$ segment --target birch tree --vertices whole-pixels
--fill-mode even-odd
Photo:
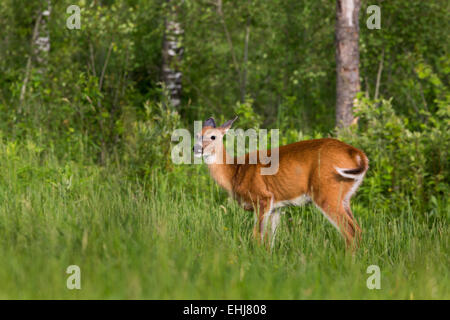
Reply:
[[[353,120],[353,106],[356,95],[360,90],[359,71],[359,48],[358,44],[359,38],[359,24],[358,20],[361,2],[358,0],[336,0],[336,25],[335,29],[336,45],[336,66],[337,70],[336,93],[336,125],[341,127],[350,125]]]
[[[37,35],[34,42],[34,56],[36,60],[36,64],[38,69],[38,72],[42,73],[46,67],[48,62],[48,56],[50,49],[51,44],[50,39],[50,34],[48,25],[51,14],[52,7],[51,6],[51,0],[46,0],[47,7],[43,9],[41,13],[40,24],[37,31]]]
[[[24,80],[21,88],[20,99],[20,103],[24,100],[26,93],[27,86],[33,66],[36,68],[36,72],[43,74],[47,66],[49,53],[51,44],[50,39],[50,34],[48,25],[52,10],[51,1],[47,0],[46,2],[46,6],[39,11],[37,17],[34,27],[31,42],[32,51],[28,57]]]
[[[179,107],[181,102],[182,82],[182,73],[180,69],[180,65],[183,54],[183,49],[182,42],[184,31],[178,19],[179,6],[183,2],[179,0],[167,0],[168,8],[168,13],[165,20],[165,30],[163,42],[163,50],[162,55],[163,59],[162,70],[162,79],[165,86],[169,93],[170,104],[174,107]]]

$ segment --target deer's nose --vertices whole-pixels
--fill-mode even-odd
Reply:
[[[200,145],[195,144],[193,148],[193,152],[196,153],[202,153],[202,146]]]

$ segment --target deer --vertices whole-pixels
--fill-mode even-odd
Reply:
[[[256,163],[249,163],[250,152],[244,156],[244,161],[238,161],[232,154],[227,154],[223,141],[224,136],[238,118],[236,117],[217,127],[214,118],[209,118],[203,123],[201,131],[196,135],[193,149],[194,157],[203,158],[208,167],[210,174],[217,184],[228,192],[244,209],[255,213],[255,224],[253,230],[253,236],[259,241],[270,241],[266,227],[270,225],[271,248],[273,247],[276,232],[281,216],[281,208],[288,206],[301,206],[307,203],[312,202],[340,233],[345,239],[347,248],[356,248],[362,232],[350,208],[350,200],[361,184],[369,166],[369,161],[364,152],[352,146],[334,138],[325,138],[301,141],[278,147],[278,170],[272,175],[261,175],[261,169],[267,165],[258,157]],[[274,149],[269,149],[268,154],[274,153]]]

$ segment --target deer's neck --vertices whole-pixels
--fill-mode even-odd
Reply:
[[[208,166],[210,173],[213,178],[219,185],[230,193],[232,192],[232,180],[237,168],[235,162],[235,158],[227,154],[224,145],[222,145],[222,155],[218,155],[218,159],[214,163],[208,164]],[[218,161],[221,157],[223,161]]]

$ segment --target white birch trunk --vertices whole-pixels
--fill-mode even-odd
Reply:
[[[168,6],[169,6],[168,15],[165,21],[165,31],[163,43],[163,51],[162,55],[163,59],[162,74],[162,79],[169,93],[170,104],[174,107],[179,107],[181,102],[182,82],[182,74],[180,70],[180,65],[183,54],[183,48],[182,43],[184,31],[180,24],[177,20],[178,16],[178,9],[180,2],[179,0],[167,0]]]
[[[44,73],[45,68],[47,67],[48,59],[48,54],[50,50],[50,35],[48,26],[48,22],[50,18],[51,12],[51,0],[47,0],[47,8],[40,11],[37,18],[33,31],[31,43],[32,50],[28,58],[26,68],[24,80],[21,88],[20,99],[21,105],[24,100],[26,93],[27,85],[31,74],[31,70],[33,67],[33,61],[36,66],[38,73]]]
[[[52,7],[51,6],[51,1],[47,0],[47,8],[42,10],[40,24],[38,28],[37,35],[33,44],[33,53],[36,63],[37,72],[43,73],[47,66],[48,62],[48,57],[51,45],[49,28],[48,25],[51,14]]]
[[[353,106],[356,95],[360,90],[359,71],[359,48],[358,44],[359,38],[359,24],[358,20],[360,7],[361,3],[360,0],[336,0],[336,28],[335,32],[336,38],[336,66],[337,70],[336,97],[336,125],[341,127],[349,126],[353,120]]]

